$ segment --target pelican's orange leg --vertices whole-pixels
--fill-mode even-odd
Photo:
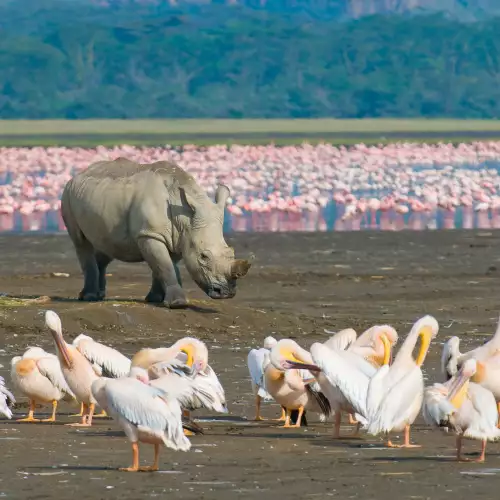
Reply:
[[[290,422],[291,414],[291,410],[287,408],[286,409],[286,415],[285,422],[283,426],[283,428],[289,428],[291,427]]]
[[[279,419],[275,419],[274,421],[285,421],[286,417],[286,410],[282,405],[281,410],[282,410],[281,415]]]
[[[138,444],[139,443],[136,442],[132,443],[133,459],[133,463],[131,467],[125,468],[119,468],[120,471],[133,472],[135,472],[139,470],[139,453]]]
[[[81,403],[80,409],[80,413],[79,414],[75,414],[69,415],[72,417],[77,417],[75,416],[82,417],[84,413],[84,403]]]
[[[85,403],[81,403],[83,404],[83,411],[80,423],[76,423],[64,424],[68,426],[83,427],[88,427],[89,425],[87,421],[87,417],[88,417],[87,413],[88,407]]]
[[[256,415],[254,420],[257,421],[261,421],[266,420],[260,415],[261,403],[261,399],[262,399],[257,393],[256,398]]]
[[[53,402],[52,400],[52,407],[53,407],[52,411],[52,415],[50,418],[42,420],[42,422],[55,422],[56,418],[56,412],[58,403],[55,399]]]
[[[103,409],[100,414],[95,414],[94,413],[93,418],[103,418],[108,417],[108,416],[107,412]]]
[[[160,448],[160,444],[155,444],[154,447],[154,462],[152,466],[140,467],[139,469],[140,471],[149,472],[158,471],[159,469],[159,460]]]
[[[353,415],[349,413],[348,415],[349,419],[349,424],[354,425],[354,424],[358,424],[357,420],[355,419],[354,415]]]
[[[26,418],[18,419],[17,420],[17,421],[22,422],[38,422],[41,420],[33,418],[34,411],[36,407],[35,401],[34,400],[30,400],[30,406],[28,415]]]
[[[498,424],[497,422],[497,427],[499,427],[500,429],[500,402],[498,402],[497,405],[497,410],[499,415]]]
[[[341,416],[341,412],[336,410],[335,415],[334,433],[333,437],[336,439],[340,438],[340,434]]]
[[[420,445],[415,445],[410,443],[410,425],[406,425],[405,427],[404,436],[404,443],[400,445],[396,445],[394,444],[389,440],[388,439],[387,445],[388,447],[395,448],[418,448],[422,446]]]
[[[304,407],[302,405],[298,410],[298,415],[297,420],[295,426],[295,427],[299,427],[301,426],[301,422],[304,411]]]

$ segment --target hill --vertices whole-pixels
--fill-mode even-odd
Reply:
[[[371,16],[345,22],[332,19],[314,18],[300,10],[290,15],[238,6],[229,9],[224,5],[191,5],[189,9],[172,8],[169,4],[114,5],[107,8],[80,1],[29,0],[0,5],[0,118],[203,118],[420,117],[495,118],[500,115],[500,17],[474,23],[464,23],[439,14],[422,16]]]

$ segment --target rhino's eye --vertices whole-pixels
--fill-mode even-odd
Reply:
[[[211,256],[209,252],[203,251],[202,251],[200,255],[200,261],[205,264],[207,264],[210,262]]]

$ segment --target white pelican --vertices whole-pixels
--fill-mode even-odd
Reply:
[[[131,360],[117,350],[96,341],[89,336],[84,334],[80,334],[73,340],[72,344],[91,364],[98,377],[102,376],[110,378],[120,378],[128,375],[131,365]],[[94,415],[94,417],[103,417],[107,416],[105,410],[100,414]],[[82,416],[84,408],[82,403],[80,412],[77,416]]]
[[[492,392],[497,402],[497,410],[500,414],[500,319],[495,333],[489,341],[473,350],[466,353],[460,353],[459,349],[460,341],[459,337],[452,337],[444,344],[442,355],[442,369],[448,378],[455,374],[462,364],[468,359],[476,359],[477,363],[477,367],[476,372],[472,378],[472,382],[477,383]]]
[[[494,441],[500,438],[500,431],[497,427],[498,415],[495,398],[491,392],[478,384],[469,382],[476,372],[476,362],[473,358],[465,361],[459,371],[443,384],[438,383],[426,388],[424,394],[423,415],[426,422],[436,427],[442,427],[453,430],[457,436],[457,461],[470,461],[461,455],[462,441],[463,437],[482,441],[481,455],[476,462],[484,462],[487,441]]]
[[[0,375],[0,412],[9,419],[13,418],[12,417],[12,412],[10,407],[17,402],[14,397],[10,391],[6,388],[4,378]]]
[[[147,374],[144,370],[140,369],[144,372],[139,379],[133,376],[116,379],[102,377],[92,383],[92,392],[99,405],[108,412],[121,426],[132,445],[133,457],[133,462],[131,467],[119,469],[126,472],[147,471],[159,471],[159,462],[160,444],[164,445],[175,450],[188,451],[192,445],[183,432],[183,427],[199,434],[200,430],[194,423],[183,423],[180,404],[176,399],[158,388],[148,384]],[[139,453],[138,442],[153,444],[155,452],[153,465],[149,467],[139,467]]]
[[[208,349],[203,342],[195,338],[187,337],[180,339],[169,348],[144,349],[135,354],[132,359],[131,368],[142,368],[148,370],[151,378],[162,378],[169,375],[169,381],[165,380],[161,383],[175,383],[177,378],[190,377],[194,380],[194,386],[190,381],[189,384],[195,391],[190,393],[193,397],[183,399],[184,416],[190,419],[190,412],[197,409],[204,408],[220,412],[227,413],[225,394],[216,374],[208,363]],[[205,393],[205,397],[194,397],[197,390],[199,396]],[[186,365],[187,369],[182,368],[182,364]]]
[[[307,410],[328,416],[331,410],[330,405],[326,397],[315,389],[316,378],[304,380],[300,370],[288,369],[290,361],[308,364],[312,363],[311,355],[294,341],[289,339],[281,339],[270,351],[270,362],[265,369],[265,381],[266,389],[276,402],[286,409],[285,428],[291,427],[290,422],[291,410],[298,410],[298,415],[295,427],[300,427],[304,411]]]
[[[439,329],[438,321],[432,316],[426,315],[414,323],[413,327],[397,353],[392,365],[384,365],[372,378],[369,386],[367,403],[368,419],[367,432],[373,435],[383,433],[387,434],[404,430],[404,444],[395,446],[389,439],[386,446],[411,448],[419,446],[410,444],[410,429],[421,408],[423,400],[424,384],[421,367],[429,349],[431,341],[437,336]],[[422,342],[416,360],[414,360],[412,354],[419,338]]]
[[[33,347],[26,350],[23,355],[14,357],[11,361],[11,379],[14,385],[21,393],[29,398],[30,406],[28,416],[17,421],[32,422],[37,422],[40,420],[34,418],[34,412],[36,407],[36,403],[45,404],[52,404],[52,416],[41,421],[48,422],[55,422],[58,402],[62,399],[71,401],[76,398],[67,383],[62,372],[59,360],[56,356],[37,347]]]
[[[89,361],[73,346],[66,343],[63,338],[61,321],[58,315],[54,311],[48,310],[45,314],[45,321],[46,325],[51,331],[64,377],[69,387],[75,395],[76,399],[80,402],[84,404],[84,412],[80,423],[66,424],[72,426],[91,426],[96,402],[91,390],[91,385],[98,377]]]
[[[278,342],[273,337],[269,336],[264,340],[264,347],[259,349],[251,349],[247,357],[247,364],[249,371],[251,381],[252,389],[256,399],[256,414],[255,421],[265,420],[260,415],[261,400],[271,400],[272,396],[266,391],[264,374],[266,366],[270,361],[270,349]],[[285,410],[282,406],[282,414],[278,421],[284,420],[285,416]]]
[[[308,368],[316,373],[316,378],[324,395],[327,397],[335,416],[334,438],[340,438],[341,411],[351,414],[356,414],[363,422],[367,413],[366,406],[367,393],[370,380],[378,370],[367,360],[349,351],[331,349],[324,344],[314,343],[310,350],[312,360],[314,364]],[[371,335],[379,340],[383,347],[383,366],[389,363],[391,352],[391,342],[388,338],[393,337],[395,330],[387,324],[374,327]],[[303,364],[291,361],[290,367],[300,368]]]

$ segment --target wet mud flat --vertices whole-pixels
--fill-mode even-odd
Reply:
[[[92,429],[78,429],[61,425],[77,420],[69,415],[79,408],[62,404],[57,424],[29,424],[0,420],[0,498],[50,499],[67,497],[141,499],[160,497],[195,499],[274,498],[463,498],[467,495],[496,496],[500,475],[500,444],[488,444],[486,464],[456,464],[453,436],[430,430],[419,417],[412,431],[412,440],[423,447],[409,450],[384,449],[382,439],[363,435],[357,439],[349,437],[353,429],[344,421],[342,428],[345,439],[332,440],[333,422],[321,423],[311,414],[308,428],[282,430],[276,421],[252,422],[254,407],[246,364],[248,349],[261,345],[266,335],[295,338],[306,349],[312,342],[328,338],[323,330],[353,327],[359,332],[376,323],[391,323],[404,338],[414,320],[425,314],[433,314],[442,326],[424,365],[427,383],[440,380],[439,359],[442,342],[454,335],[460,335],[464,351],[483,343],[494,332],[500,308],[500,232],[484,231],[306,234],[247,234],[227,237],[230,243],[243,255],[252,250],[258,258],[232,301],[211,301],[185,276],[184,282],[193,306],[186,311],[171,311],[142,302],[149,288],[150,276],[146,265],[110,264],[107,301],[87,304],[75,300],[82,282],[73,249],[67,236],[0,236],[0,295],[0,323],[0,373],[10,385],[10,358],[33,344],[53,351],[52,340],[43,325],[43,313],[48,307],[60,313],[68,342],[83,331],[131,355],[142,347],[168,345],[184,335],[194,335],[208,343],[210,360],[226,391],[229,415],[196,414],[206,434],[191,438],[192,449],[186,453],[162,450],[160,473],[119,473],[116,468],[130,465],[130,447],[119,427],[110,419],[96,419]],[[141,446],[141,464],[148,464],[153,458],[152,446]],[[275,404],[264,405],[264,417],[278,418],[280,408]],[[19,396],[15,417],[25,416],[27,400]],[[478,453],[479,443],[466,441],[466,452]],[[48,416],[49,408],[42,408],[39,415]],[[55,273],[69,273],[69,277],[51,276]]]

